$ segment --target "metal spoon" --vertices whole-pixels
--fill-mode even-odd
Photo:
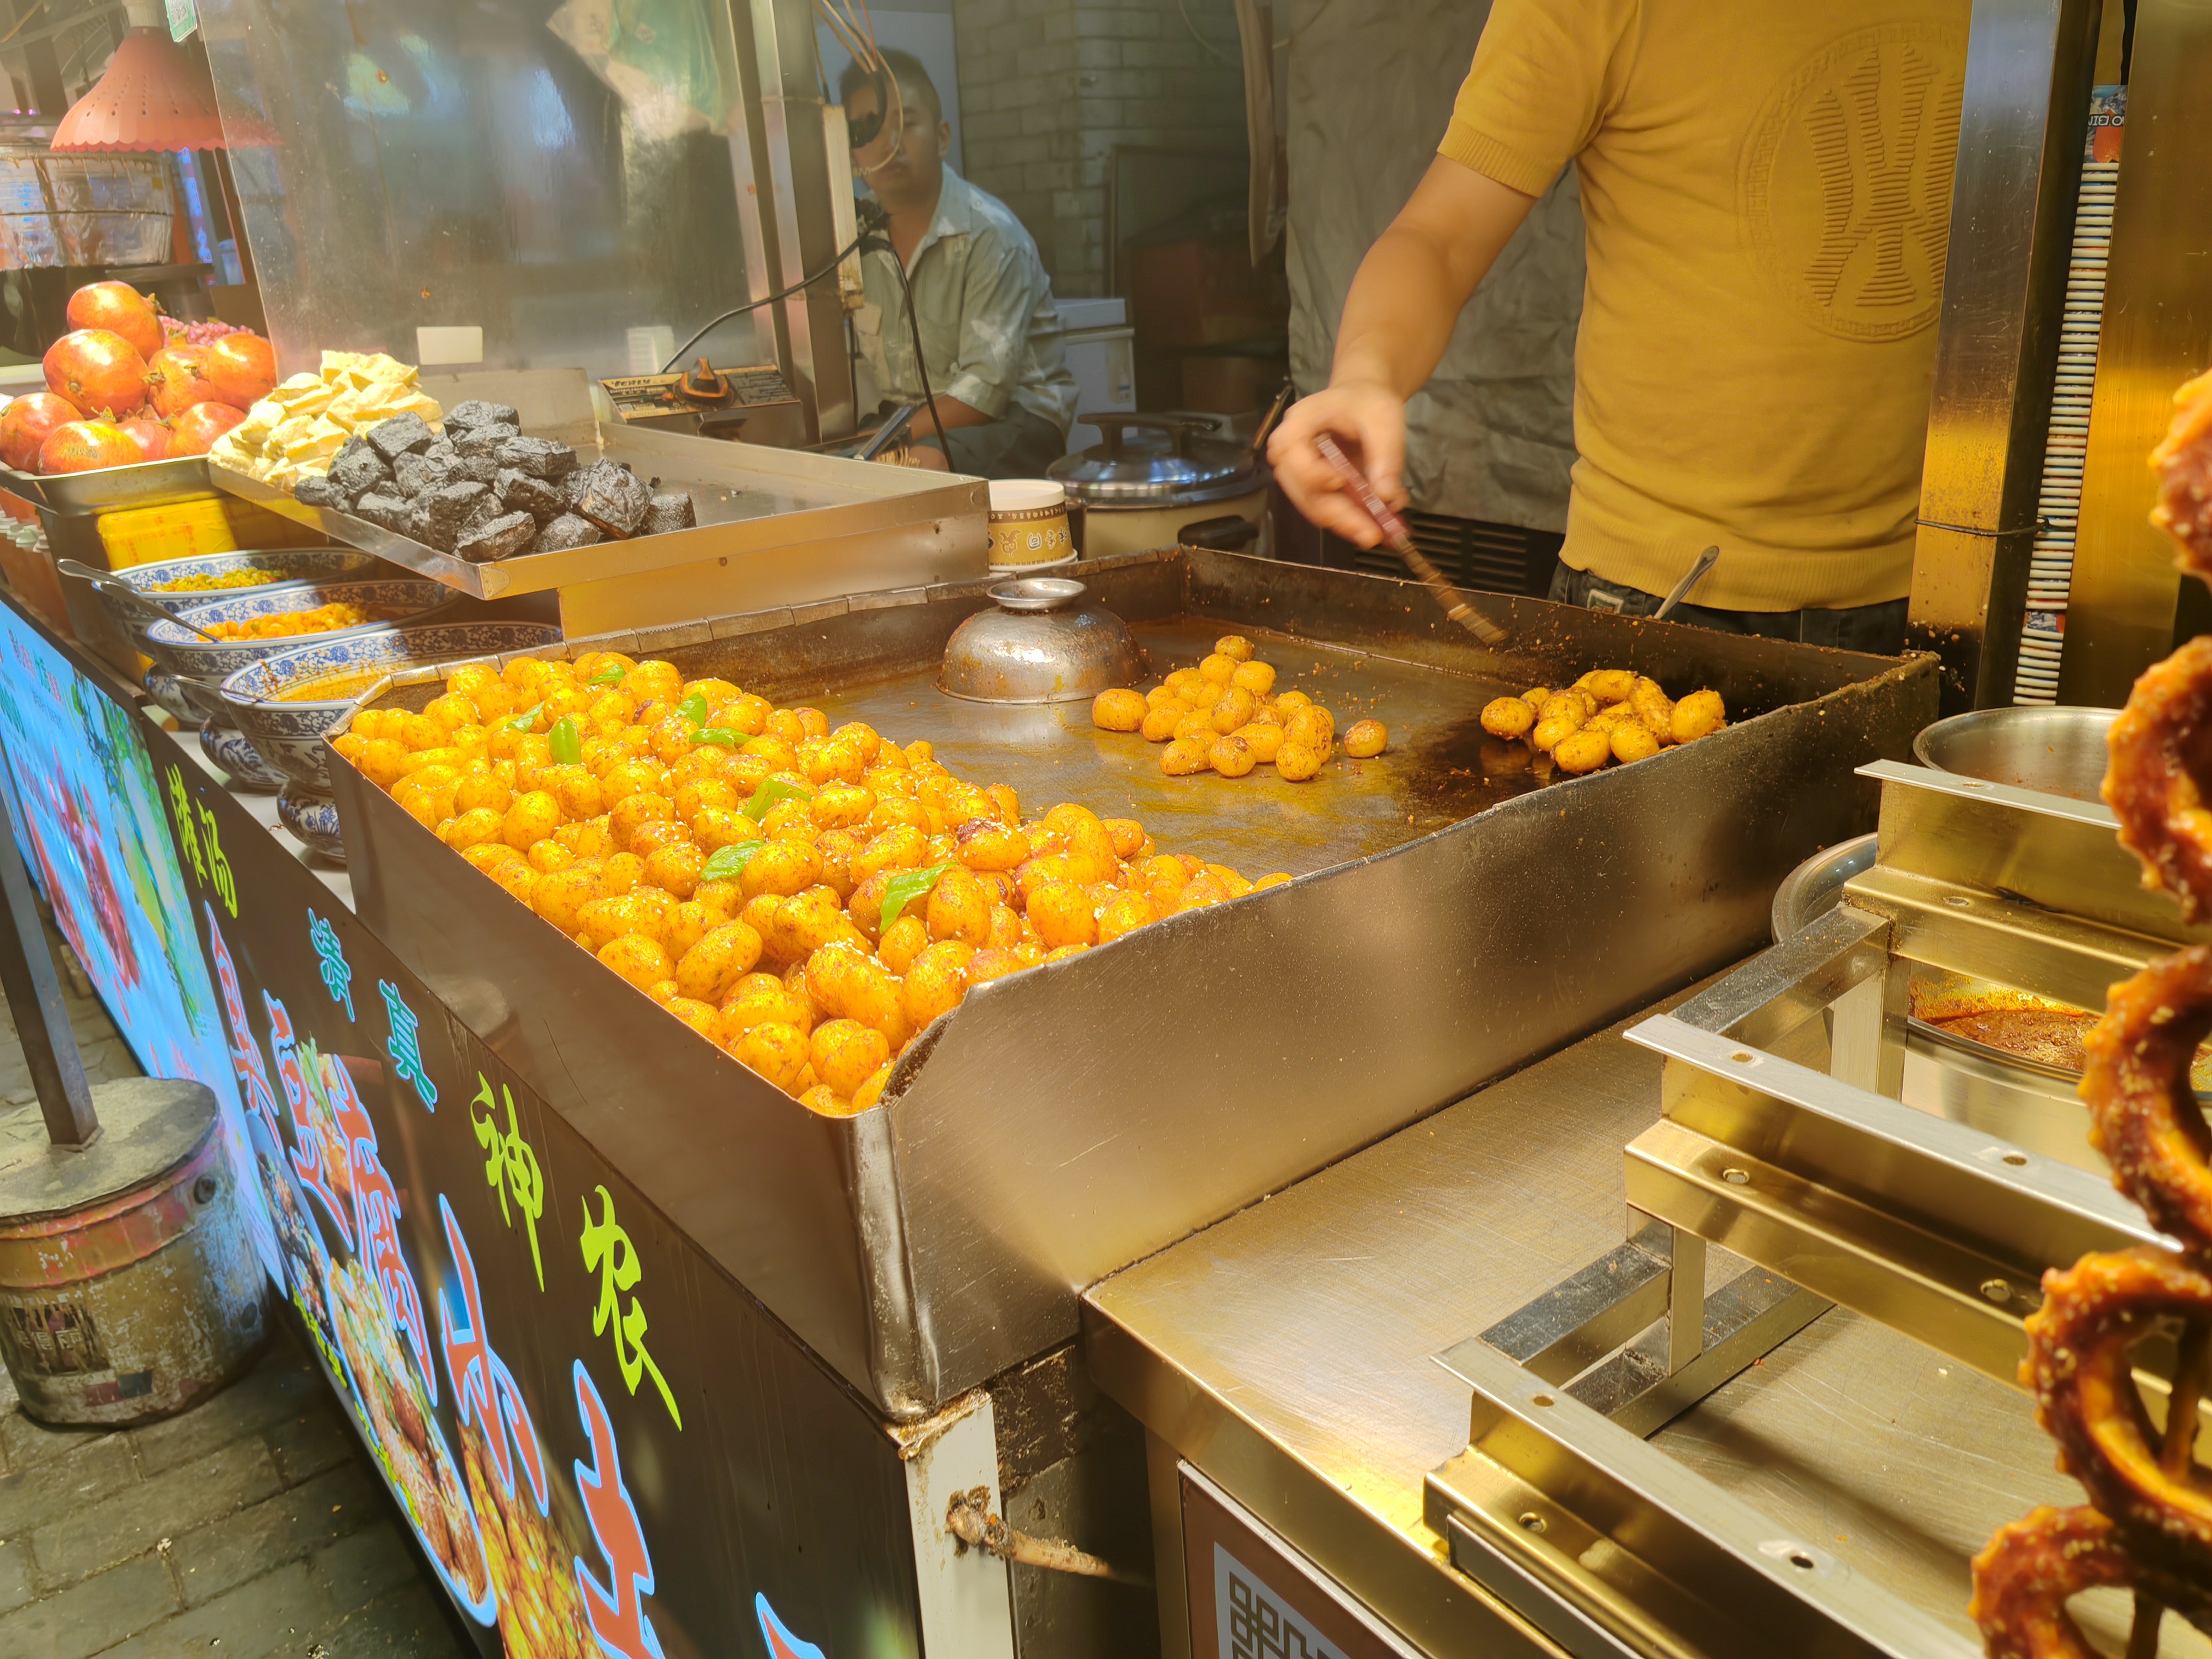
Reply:
[[[116,580],[112,574],[98,571],[71,558],[58,558],[54,562],[58,573],[87,581],[97,590],[122,600],[129,609],[153,622],[173,622],[211,643],[220,645],[232,643],[207,632],[180,616],[175,616],[150,602],[127,584]]]
[[[1720,548],[1716,544],[1704,550],[1692,566],[1674,586],[1652,616],[1652,620],[1665,620],[1685,599],[1687,595],[1716,565],[1720,556]]]

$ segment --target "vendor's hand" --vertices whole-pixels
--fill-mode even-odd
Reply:
[[[1347,456],[1363,467],[1381,498],[1401,512],[1409,505],[1401,481],[1406,431],[1404,402],[1381,386],[1353,384],[1333,386],[1293,404],[1268,443],[1268,456],[1278,480],[1293,504],[1310,522],[1363,548],[1376,545],[1381,536],[1371,517],[1346,493],[1344,481],[1316,449],[1314,440],[1323,432],[1334,434]]]

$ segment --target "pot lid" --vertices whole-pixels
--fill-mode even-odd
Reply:
[[[1247,445],[1210,436],[1206,423],[1173,416],[1109,413],[1079,416],[1080,421],[1097,426],[1105,436],[1104,443],[1052,463],[1048,476],[1064,485],[1071,497],[1081,501],[1133,505],[1174,502],[1222,493],[1224,486],[1247,485],[1261,476],[1261,465]]]

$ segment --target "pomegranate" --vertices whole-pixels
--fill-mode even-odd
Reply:
[[[195,404],[174,421],[167,453],[171,458],[205,454],[223,434],[245,420],[245,412],[229,404],[210,400]]]
[[[70,473],[138,464],[143,458],[138,442],[118,426],[104,420],[94,419],[64,423],[49,435],[40,449],[39,471],[48,474]]]
[[[276,363],[270,343],[257,335],[241,332],[226,336],[208,348],[205,374],[210,395],[243,410],[269,394],[276,381]]]
[[[78,330],[61,337],[46,353],[43,363],[48,389],[90,413],[117,418],[134,412],[145,404],[146,362],[128,341],[109,331]]]
[[[152,299],[121,282],[104,280],[82,287],[70,296],[65,313],[73,330],[106,330],[127,340],[142,356],[149,357],[162,347],[164,337],[160,314]]]
[[[150,462],[164,459],[169,451],[173,431],[168,422],[143,413],[118,422],[118,428],[130,436],[137,446],[143,460]]]
[[[170,420],[213,395],[206,380],[207,350],[204,347],[179,343],[163,347],[149,359],[146,380],[149,403],[156,415]]]
[[[48,435],[61,424],[82,420],[82,412],[67,399],[50,392],[35,392],[14,399],[0,415],[0,461],[18,471],[36,471],[40,448]]]

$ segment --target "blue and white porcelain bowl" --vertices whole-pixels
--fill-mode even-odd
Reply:
[[[210,717],[200,725],[199,741],[204,753],[240,787],[264,791],[279,789],[287,781],[284,774],[270,767],[243,733]]]
[[[403,577],[406,572],[374,556],[347,547],[247,550],[150,562],[111,573],[114,579],[131,589],[145,602],[173,616],[183,607],[219,599],[269,593],[278,586]],[[191,578],[229,575],[243,570],[269,571],[275,580],[251,588],[161,592],[164,586]],[[99,591],[100,602],[118,627],[142,652],[147,650],[143,636],[149,619],[141,611],[107,591]]]
[[[215,642],[204,640],[174,621],[155,623],[145,629],[145,650],[184,684],[184,695],[197,707],[224,721],[230,718],[216,690],[225,678],[252,664],[309,645],[358,637],[426,620],[459,597],[443,585],[427,580],[407,580],[288,585],[276,591],[250,591],[178,607],[175,615],[204,629],[343,602],[392,613],[377,620],[322,634]]]
[[[560,641],[560,629],[545,624],[498,620],[336,634],[238,671],[223,682],[219,690],[228,718],[249,738],[264,759],[306,792],[326,793],[331,788],[325,767],[324,735],[345,719],[367,687],[326,698],[301,701],[285,694],[322,680],[402,670],[539,648]]]
[[[344,863],[345,854],[335,801],[327,795],[316,793],[294,781],[287,783],[278,796],[276,805],[280,821],[313,851],[334,861]]]
[[[180,685],[175,676],[156,665],[149,670],[143,678],[143,685],[155,703],[178,719],[179,722],[188,725],[204,718],[183,696]]]

